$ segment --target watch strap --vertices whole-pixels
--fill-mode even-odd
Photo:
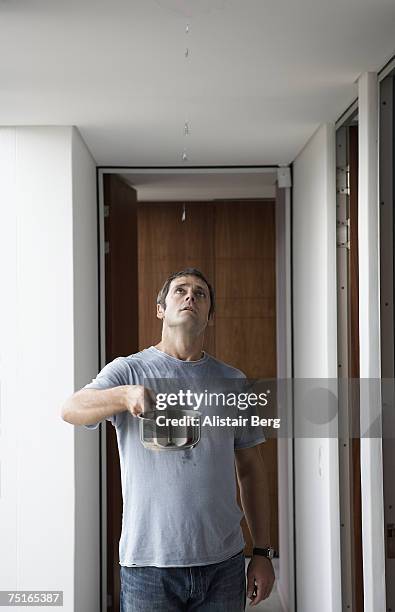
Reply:
[[[253,555],[263,556],[271,560],[274,556],[274,549],[270,547],[266,548],[253,547]]]

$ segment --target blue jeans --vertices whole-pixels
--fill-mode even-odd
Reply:
[[[121,591],[120,596],[120,612],[196,612],[244,612],[246,603],[245,557],[243,551],[222,562],[214,564],[188,567],[176,567],[160,568],[151,566],[145,567],[132,567],[120,566]]]

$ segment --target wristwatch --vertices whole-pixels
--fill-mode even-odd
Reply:
[[[263,556],[271,560],[273,559],[275,551],[272,547],[267,547],[269,548],[253,548],[253,555]]]

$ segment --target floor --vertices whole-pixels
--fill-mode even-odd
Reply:
[[[265,601],[261,602],[256,606],[251,607],[249,604],[250,600],[247,599],[246,611],[253,612],[253,611],[266,612],[282,612],[282,610],[279,598],[277,591],[277,580],[274,585],[273,590],[269,598]],[[273,560],[273,564],[275,572],[276,578],[278,577],[279,558]],[[246,559],[246,570],[248,565],[250,559]]]

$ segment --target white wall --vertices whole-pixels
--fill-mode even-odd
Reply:
[[[18,481],[19,466],[16,442],[16,432],[18,431],[19,405],[25,401],[18,398],[20,385],[17,374],[18,351],[17,346],[17,283],[16,264],[17,230],[15,207],[15,180],[16,176],[15,159],[16,152],[15,129],[2,129],[0,133],[0,199],[3,234],[0,242],[1,290],[2,298],[0,302],[0,505],[0,541],[1,545],[0,562],[0,590],[16,589],[17,582],[17,564],[18,556],[16,538],[18,518],[17,509]]]
[[[94,524],[97,519],[98,494],[89,482],[94,452],[90,447],[80,448],[81,440],[72,427],[60,419],[60,406],[81,382],[81,378],[88,380],[97,371],[97,292],[75,297],[74,289],[87,283],[90,291],[96,286],[97,270],[92,232],[85,231],[87,223],[96,227],[96,209],[94,195],[94,164],[73,129],[65,127],[0,128],[0,165],[3,175],[0,184],[0,200],[2,204],[1,277],[4,283],[0,308],[1,355],[0,508],[0,589],[64,590],[64,612],[98,610],[89,582],[85,582],[86,607],[74,607],[74,596],[83,597],[79,581],[75,586],[75,533],[80,536],[86,511],[92,511]],[[81,500],[81,484],[75,488],[76,457],[87,451],[79,476],[85,479],[86,496]],[[90,311],[92,319],[87,325],[84,338],[93,344],[85,353],[79,336]],[[98,564],[96,547],[91,545],[86,552],[88,565]],[[84,260],[83,244],[90,255]],[[78,264],[72,250],[79,255]]]
[[[78,131],[74,129],[72,135],[73,211],[74,315],[74,389],[79,389],[92,379],[99,369],[98,360],[99,349],[98,342],[98,265],[96,182],[96,166]],[[99,430],[89,431],[82,427],[75,427],[75,509],[75,612],[97,612],[100,608],[100,492],[100,477]]]
[[[336,271],[335,131],[333,125],[323,125],[314,134],[294,162],[293,186],[293,301],[294,375],[296,379],[307,378],[337,378]],[[296,561],[297,607],[304,612],[339,612],[341,608],[340,539],[338,465],[338,450],[337,439],[324,438],[295,438],[295,484]],[[295,399],[295,415],[302,408]]]
[[[279,387],[277,396],[280,407],[280,414],[291,415],[291,398],[289,382],[292,375],[291,283],[291,242],[290,237],[291,229],[290,202],[291,198],[290,189],[283,189],[277,188],[275,212],[276,240],[276,321],[277,353],[277,377],[283,381]],[[294,593],[295,589],[294,580],[294,548],[293,543],[294,531],[293,516],[294,512],[293,501],[293,445],[292,436],[279,436],[277,440],[278,482],[278,515],[279,537],[279,577],[277,587],[283,610],[287,612],[295,611]]]

